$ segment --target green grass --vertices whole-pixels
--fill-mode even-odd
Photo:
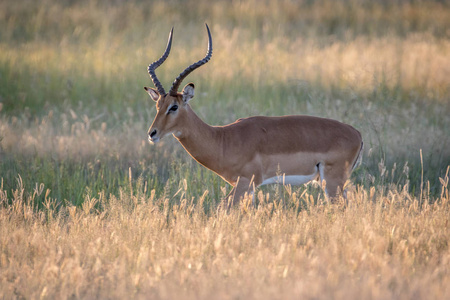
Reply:
[[[213,4],[189,1],[106,3],[94,1],[45,1],[45,5],[31,1],[4,1],[1,5],[0,24],[4,30],[0,33],[1,171],[4,187],[13,191],[19,176],[29,185],[26,190],[32,194],[34,185],[44,184],[50,196],[62,203],[81,205],[87,191],[93,195],[103,192],[115,195],[129,184],[129,169],[133,179],[146,182],[148,195],[154,189],[158,197],[164,193],[176,193],[180,181],[188,181],[190,196],[195,198],[209,190],[209,197],[217,201],[225,184],[215,175],[199,166],[170,137],[161,147],[146,144],[146,131],[155,114],[154,104],[141,88],[151,83],[146,72],[147,64],[159,57],[165,45],[169,29],[175,25],[174,45],[171,56],[157,72],[166,87],[186,65],[202,56],[206,47],[204,20],[212,27],[214,52],[212,62],[192,74],[188,80],[195,82],[198,91],[192,104],[197,113],[210,124],[222,125],[250,115],[310,114],[338,119],[353,125],[362,132],[365,143],[364,163],[353,177],[353,181],[367,189],[376,184],[408,185],[410,192],[417,195],[428,184],[431,197],[438,196],[441,187],[439,178],[444,176],[450,161],[449,143],[450,109],[448,70],[449,32],[449,6],[441,2],[412,2],[318,1],[312,2],[268,1],[266,7],[249,1],[238,2],[218,1]],[[41,207],[42,197],[37,199],[37,207]]]

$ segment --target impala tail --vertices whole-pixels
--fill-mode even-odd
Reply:
[[[361,147],[358,155],[357,158],[354,163],[352,167],[352,171],[356,169],[357,167],[361,165],[362,161],[363,152],[364,146],[364,144],[361,140]]]

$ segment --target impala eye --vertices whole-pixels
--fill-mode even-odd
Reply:
[[[173,106],[169,108],[168,113],[175,112],[177,111],[178,107],[178,105],[173,105]]]

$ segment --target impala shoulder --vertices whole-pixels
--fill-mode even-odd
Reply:
[[[271,129],[275,124],[273,123],[274,119],[272,117],[260,116],[254,116],[256,117],[251,117],[249,121],[253,126],[255,130],[259,131],[260,133],[267,134],[269,133]]]
[[[250,116],[252,117],[240,118],[235,121],[235,123],[254,123],[256,121],[261,120],[259,119],[264,118],[266,117],[258,116]]]

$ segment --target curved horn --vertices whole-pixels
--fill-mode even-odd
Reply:
[[[180,85],[184,78],[185,78],[193,71],[203,65],[207,63],[210,59],[212,55],[212,41],[211,34],[209,28],[207,24],[205,24],[206,26],[209,40],[208,43],[208,47],[206,56],[202,59],[186,68],[174,81],[169,93],[173,96],[176,96]]]
[[[156,61],[152,63],[148,66],[148,72],[154,84],[158,91],[161,95],[165,95],[166,93],[162,85],[158,79],[155,73],[155,69],[159,67],[167,58],[170,52],[171,48],[173,31],[173,26],[172,28],[169,35],[168,41],[165,52],[164,53],[159,60]]]

